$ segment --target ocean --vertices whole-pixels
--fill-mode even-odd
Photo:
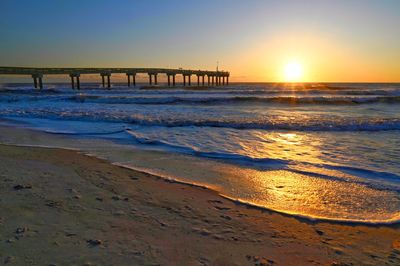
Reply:
[[[367,84],[345,83],[299,84],[243,83],[220,87],[198,88],[129,88],[124,85],[115,85],[110,90],[101,88],[96,84],[84,84],[81,90],[72,90],[69,84],[47,84],[44,90],[33,89],[31,84],[1,84],[0,89],[0,124],[32,130],[43,134],[43,138],[13,139],[8,141],[14,144],[73,148],[127,167],[156,174],[167,178],[211,188],[230,199],[270,210],[314,220],[322,219],[343,222],[370,223],[396,223],[400,221],[400,84]]]

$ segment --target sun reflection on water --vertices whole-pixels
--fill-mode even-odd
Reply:
[[[311,163],[320,163],[324,162],[320,158],[323,143],[319,139],[313,138],[311,139],[307,134],[279,132],[269,132],[267,133],[259,131],[253,133],[255,134],[252,136],[260,141],[249,143],[240,142],[240,147],[250,156],[254,158],[258,157],[263,158],[280,159],[300,162],[305,161]]]
[[[323,167],[324,159],[329,153],[325,148],[325,143],[323,139],[307,134],[288,132],[266,132],[254,131],[252,136],[259,140],[253,143],[245,142],[239,143],[241,148],[251,156],[256,157],[287,160],[288,164],[285,170],[261,169],[238,166],[219,167],[214,170],[221,173],[229,182],[226,187],[221,187],[217,189],[229,197],[282,212],[310,217],[337,220],[352,221],[366,221],[373,222],[397,220],[400,216],[400,198],[392,191],[369,187],[366,183],[362,183],[360,177],[337,170]],[[235,187],[241,190],[229,190]]]
[[[281,212],[303,216],[333,220],[377,222],[395,220],[400,217],[400,199],[389,191],[374,189],[360,184],[343,181],[320,178],[284,170],[259,171],[259,170],[240,168],[234,167],[234,169],[229,167],[222,170],[231,178],[232,185],[241,187],[241,191],[235,191],[236,195],[232,198],[238,198],[248,203],[264,207]],[[224,191],[227,196],[231,196],[229,191]]]

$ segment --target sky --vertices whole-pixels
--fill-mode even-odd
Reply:
[[[297,64],[301,69],[300,81],[323,82],[400,82],[400,1],[396,0],[303,0],[245,0],[144,0],[140,1],[128,0],[39,0],[0,0],[0,66],[72,67],[164,67],[214,70],[219,61],[219,69],[230,71],[232,81],[274,82],[287,80],[287,65]]]

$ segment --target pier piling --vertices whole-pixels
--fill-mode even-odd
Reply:
[[[39,79],[39,89],[43,89],[43,85],[42,78],[41,76],[37,79]]]
[[[75,89],[75,85],[76,85],[76,89],[80,90],[80,82],[79,77],[80,79],[80,74],[78,73],[70,73],[70,75],[69,75],[71,79],[71,88],[74,89]],[[75,80],[76,78],[76,82],[75,84]]]
[[[37,88],[38,87],[37,78],[35,75],[32,75],[32,76],[34,83],[34,87]]]
[[[76,79],[77,89],[80,90],[80,78],[79,73],[77,76],[76,74]]]
[[[74,91],[75,87],[74,78],[72,74],[70,74],[71,82],[71,87]]]
[[[128,72],[126,75],[127,77],[128,86],[129,88],[131,84],[130,81],[130,75]]]
[[[105,86],[105,77],[107,77],[107,87],[109,88],[111,87],[110,80],[111,73],[102,72],[101,74],[100,72],[100,74],[102,78],[102,85],[104,89]]]
[[[32,77],[34,81],[34,87],[36,88],[40,87],[38,88],[41,89],[43,88],[43,81],[42,83],[43,74],[32,74]]]

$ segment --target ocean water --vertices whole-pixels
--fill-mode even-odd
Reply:
[[[0,116],[6,124],[33,129],[74,141],[74,147],[117,163],[186,182],[207,186],[234,200],[267,208],[272,210],[309,218],[371,223],[392,223],[400,221],[400,84],[341,84],[236,84],[224,87],[200,89],[169,88],[145,89],[114,86],[109,90],[100,88],[94,84],[87,85],[80,91],[72,91],[68,84],[52,84],[42,91],[33,89],[30,84],[2,84],[0,90]],[[135,157],[138,149],[145,151],[146,159]],[[101,148],[90,148],[94,140],[102,141]]]

